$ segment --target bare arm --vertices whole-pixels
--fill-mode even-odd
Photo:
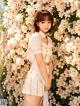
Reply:
[[[53,67],[53,61],[51,59],[49,63],[50,74],[52,75]]]
[[[35,54],[36,60],[40,70],[40,72],[45,82],[45,86],[46,90],[49,90],[51,86],[51,82],[52,76],[50,75],[48,75],[46,65],[43,59],[43,57],[41,53],[39,54]]]

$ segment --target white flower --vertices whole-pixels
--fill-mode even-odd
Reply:
[[[43,3],[48,3],[52,0],[33,0],[35,1]]]
[[[16,64],[12,64],[12,69],[13,71],[17,71],[17,65]]]
[[[80,35],[80,24],[79,24],[75,26],[74,29],[77,34],[78,32],[79,37]]]
[[[28,6],[26,9],[26,13],[27,12],[29,16],[33,17],[34,13],[35,13],[35,9],[33,8],[29,5]]]
[[[63,0],[63,1],[68,3],[69,2],[73,2],[75,0]]]
[[[65,60],[67,64],[71,64],[72,60],[73,60],[73,56],[67,56],[69,57],[65,56]]]
[[[15,28],[11,27],[9,28],[8,29],[8,33],[9,35],[14,34],[14,29]]]
[[[74,80],[76,79],[78,75],[78,71],[73,68],[70,68],[69,73],[70,77]]]
[[[23,22],[23,15],[22,14],[18,14],[17,16],[16,14],[15,20],[22,22]]]
[[[60,31],[60,32],[64,32],[64,30],[68,27],[68,23],[67,20],[62,20],[61,23],[58,28]]]
[[[80,96],[73,96],[72,95],[71,100],[69,103],[70,106],[79,106],[80,102]]]
[[[69,39],[68,36],[64,41],[66,44],[69,40]]]
[[[19,66],[24,65],[24,60],[22,58],[18,57],[17,56],[15,63],[16,61],[16,65]]]
[[[10,40],[8,40],[8,47],[15,47],[15,46],[17,43],[16,39],[14,38],[10,38]]]
[[[19,41],[24,37],[22,33],[16,33],[15,36],[15,40],[18,41]]]
[[[80,9],[78,9],[76,15],[78,17],[80,17]]]
[[[29,41],[30,37],[31,37],[29,33],[27,33],[26,36],[26,41]]]
[[[21,29],[23,33],[26,33],[28,31],[26,29],[28,28],[24,25],[21,25]]]
[[[69,42],[71,43],[67,43],[66,45],[66,49],[69,53],[70,52],[75,50],[75,46],[73,42]]]

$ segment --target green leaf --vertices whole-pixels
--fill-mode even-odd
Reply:
[[[0,81],[1,79],[1,78],[3,70],[3,66],[4,65],[0,64]]]
[[[6,5],[7,5],[8,0],[7,2],[7,0],[3,0],[5,6]]]

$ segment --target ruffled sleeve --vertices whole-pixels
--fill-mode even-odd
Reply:
[[[29,45],[34,55],[35,54],[41,53],[41,41],[40,37],[38,33],[34,33],[33,35],[32,33],[32,36],[29,42]]]

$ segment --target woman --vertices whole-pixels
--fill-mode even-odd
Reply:
[[[52,42],[48,35],[52,28],[53,24],[53,20],[52,16],[49,11],[45,10],[42,10],[38,12],[35,18],[34,25],[35,30],[30,39],[29,42],[27,53],[27,56],[30,62],[31,62],[31,66],[30,71],[29,71],[25,80],[25,81],[22,92],[25,94],[24,97],[24,105],[22,106],[49,106],[48,97],[48,90],[49,90],[51,86],[52,72]]]

